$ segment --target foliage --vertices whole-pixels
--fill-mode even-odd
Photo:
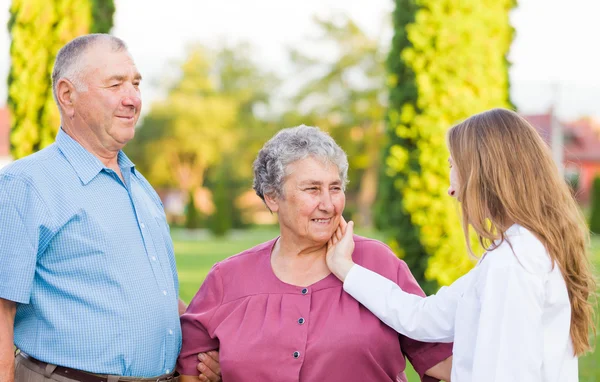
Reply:
[[[445,132],[453,124],[475,113],[495,107],[510,107],[509,95],[507,54],[513,37],[513,30],[509,23],[509,11],[514,5],[514,0],[468,0],[457,2],[446,0],[396,0],[396,8],[393,15],[395,32],[388,61],[390,93],[387,130],[389,141],[384,150],[385,157],[376,210],[378,226],[390,236],[390,244],[408,264],[416,277],[427,292],[434,292],[438,285],[446,285],[467,271],[473,264],[467,257],[456,205],[446,194],[448,171]]]
[[[346,211],[360,226],[371,226],[372,222],[371,210],[376,194],[379,161],[379,151],[385,140],[384,123],[387,93],[385,85],[385,52],[378,39],[368,35],[353,21],[346,16],[340,14],[327,19],[323,18],[314,18],[319,32],[318,38],[307,46],[306,51],[327,51],[332,57],[321,55],[313,57],[298,50],[292,50],[291,55],[297,74],[308,78],[293,99],[293,105],[284,118],[286,127],[302,123],[317,126],[329,132],[336,141],[348,154],[350,164],[349,177],[351,181],[346,191],[347,199]]]
[[[591,192],[591,198],[592,200],[590,218],[590,231],[596,234],[600,234],[600,176],[597,176],[594,180]]]
[[[115,7],[114,0],[90,0],[92,5],[92,19],[93,21],[90,29],[90,33],[108,33],[111,29],[113,25],[113,18],[115,11]]]
[[[57,52],[66,43],[77,36],[88,33],[92,30],[100,32],[108,32],[112,25],[112,15],[114,11],[113,1],[67,0],[13,0],[10,9],[10,18],[8,24],[11,40],[10,54],[11,58],[11,66],[8,78],[8,104],[11,115],[11,150],[14,158],[19,158],[30,154],[52,143],[60,124],[60,117],[52,96],[51,85],[51,72]]]
[[[220,203],[220,208],[235,209],[233,201],[244,190],[251,187],[252,162],[258,150],[272,129],[267,122],[258,118],[255,110],[258,106],[267,104],[270,87],[277,81],[270,75],[261,71],[249,58],[249,48],[244,45],[212,51],[196,44],[190,48],[187,58],[181,66],[181,74],[169,88],[165,99],[154,103],[136,133],[136,139],[128,145],[126,150],[154,186],[179,189],[189,196],[206,184],[217,185],[210,176],[225,176],[239,180],[230,184],[236,187],[228,190],[229,204]],[[217,231],[223,231],[237,222],[219,222]],[[240,214],[216,211],[220,219]],[[230,158],[227,169],[219,170],[225,158]],[[246,180],[245,187],[240,186],[240,179]]]
[[[192,192],[188,196],[188,201],[185,212],[186,216],[185,223],[185,227],[188,229],[194,229],[202,227],[202,217],[196,206],[195,199]]]

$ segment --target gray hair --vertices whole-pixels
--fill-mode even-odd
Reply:
[[[84,69],[82,66],[84,55],[88,49],[100,43],[107,43],[113,51],[117,52],[123,50],[127,50],[126,44],[120,39],[114,36],[107,34],[98,34],[89,34],[78,37],[70,41],[59,50],[55,61],[52,73],[52,90],[55,101],[59,107],[56,87],[59,80],[65,78],[72,82],[77,89],[81,91],[87,90],[85,84],[82,79],[82,73]]]
[[[330,135],[315,127],[301,125],[296,127],[281,130],[265,144],[258,154],[253,166],[254,170],[254,178],[253,187],[259,197],[264,201],[266,195],[278,198],[283,196],[283,184],[285,180],[287,166],[294,162],[309,157],[313,157],[337,166],[344,190],[347,184],[348,162],[346,154]]]

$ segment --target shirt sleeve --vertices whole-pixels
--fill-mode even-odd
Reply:
[[[199,375],[196,367],[198,363],[197,354],[219,348],[219,341],[214,332],[214,326],[211,326],[211,321],[218,309],[221,305],[223,297],[223,284],[219,272],[219,264],[217,263],[211,270],[197,293],[192,300],[186,311],[181,317],[182,341],[181,351],[178,360],[177,367],[180,374],[187,375]]]
[[[400,333],[400,341],[403,352],[412,364],[422,381],[437,381],[437,379],[425,375],[426,371],[452,355],[452,343],[434,343],[440,341],[437,337],[443,338],[447,342],[451,342],[453,337],[453,328],[454,312],[447,307],[437,307],[432,303],[426,304],[423,292],[405,263],[401,262],[398,271],[397,284],[378,274],[358,265],[353,266],[344,283],[344,289],[385,323]],[[438,337],[428,334],[431,343],[420,342],[412,334],[419,334],[423,337],[428,332],[420,330],[420,317],[427,317],[428,313],[431,317],[432,332]]]
[[[518,265],[513,264],[499,267],[490,267],[482,280],[480,285],[476,285],[476,291],[479,295],[481,307],[480,319],[474,353],[472,380],[477,381],[500,382],[500,381],[531,382],[542,381],[543,333],[544,276],[528,272]]]
[[[382,276],[358,265],[352,267],[344,283],[344,289],[385,323],[400,333],[416,340],[431,342],[452,342],[454,338],[456,307],[464,285],[470,276],[467,274],[448,287],[442,287],[437,294],[425,298],[423,293],[404,262],[402,267],[406,275],[402,287]]]
[[[0,175],[0,237],[0,287],[0,298],[26,304],[30,301],[38,254],[44,250],[52,235],[46,221],[49,217],[48,210],[35,190],[29,183],[10,175]]]

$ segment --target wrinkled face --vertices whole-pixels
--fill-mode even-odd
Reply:
[[[267,204],[272,211],[278,213],[282,237],[290,237],[294,242],[309,245],[325,245],[331,237],[338,226],[345,204],[345,195],[337,166],[323,163],[317,159],[310,157],[294,162],[287,167],[287,174],[283,188],[284,196],[274,199],[269,198]]]
[[[448,194],[452,197],[457,198],[457,200],[461,200],[458,197],[458,191],[460,186],[458,176],[458,172],[455,167],[454,164],[452,157],[449,157],[448,162],[449,162],[450,170],[450,185],[448,189]]]
[[[85,63],[82,78],[85,89],[81,91],[75,91],[74,104],[74,117],[80,126],[89,128],[90,132],[101,146],[107,149],[120,149],[130,140],[134,137],[135,127],[141,111],[141,95],[139,87],[141,76],[136,67],[130,54],[125,50],[115,52],[106,44],[99,44],[89,50],[84,57]]]

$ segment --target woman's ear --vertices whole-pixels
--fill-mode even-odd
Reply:
[[[278,203],[277,198],[272,196],[273,195],[264,195],[265,202],[267,206],[270,210],[272,212],[277,212],[279,207]]]

